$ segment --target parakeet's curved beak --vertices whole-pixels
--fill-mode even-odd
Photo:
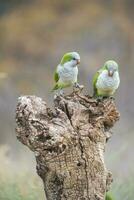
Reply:
[[[77,64],[80,64],[80,59],[77,59]]]
[[[114,70],[108,70],[108,76],[112,77],[114,73]]]

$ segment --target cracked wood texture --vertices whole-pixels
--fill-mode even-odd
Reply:
[[[46,102],[40,98],[35,96],[23,96],[19,98],[16,113],[16,123],[17,125],[16,130],[17,138],[25,145],[29,147],[29,149],[33,151],[36,158],[37,166],[37,172],[43,181],[47,200],[104,200],[106,192],[109,188],[112,181],[112,174],[106,168],[104,161],[104,152],[106,143],[111,136],[110,130],[119,118],[119,114],[116,108],[114,101],[111,99],[105,99],[101,101],[98,101],[87,95],[73,93],[66,96],[59,96],[54,99],[54,111],[47,107]]]

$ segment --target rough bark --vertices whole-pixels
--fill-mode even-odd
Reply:
[[[73,94],[64,97],[60,96],[54,100],[54,111],[47,107],[46,103],[41,98],[34,96],[23,96],[19,98],[16,113],[16,121],[17,125],[16,129],[17,137],[22,143],[30,148],[34,152],[37,163],[37,172],[43,181],[47,200],[104,200],[106,191],[108,191],[112,180],[112,175],[106,168],[104,161],[104,152],[106,143],[111,136],[110,130],[119,118],[119,114],[116,108],[114,101],[111,99],[105,99],[101,101],[98,101],[89,96],[76,93],[71,93]]]

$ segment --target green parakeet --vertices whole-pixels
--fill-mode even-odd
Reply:
[[[70,52],[65,54],[64,55],[61,60],[60,64],[58,65],[54,75],[54,79],[56,83],[53,89],[54,90],[52,91],[60,89],[58,90],[62,91],[63,88],[69,87],[75,85],[75,86],[79,86],[78,82],[77,84],[78,69],[77,65],[80,64],[80,55],[76,52]]]
[[[94,96],[99,97],[109,97],[113,95],[118,88],[120,83],[119,71],[118,70],[118,65],[115,61],[111,60],[108,60],[101,69],[94,75],[93,80],[93,84]]]

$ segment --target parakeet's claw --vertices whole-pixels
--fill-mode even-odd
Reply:
[[[105,98],[102,96],[97,96],[96,99],[99,103],[100,102]]]
[[[109,96],[97,96],[94,98],[96,98],[98,102],[100,102],[104,100],[105,99],[109,99],[114,100],[116,99],[112,96],[107,97]]]
[[[80,83],[75,82],[77,83],[74,83],[74,87],[76,88],[83,89],[84,87],[85,86],[78,84]]]
[[[114,100],[115,100],[115,97],[114,96],[110,96],[109,99]]]
[[[82,91],[84,87],[84,85],[79,85],[80,92],[81,91]]]
[[[80,91],[81,92],[83,90],[84,86],[83,85],[79,85],[79,83],[74,83],[73,88],[73,92],[79,92]]]
[[[75,82],[74,85],[75,88],[80,88],[80,87],[79,83]]]

